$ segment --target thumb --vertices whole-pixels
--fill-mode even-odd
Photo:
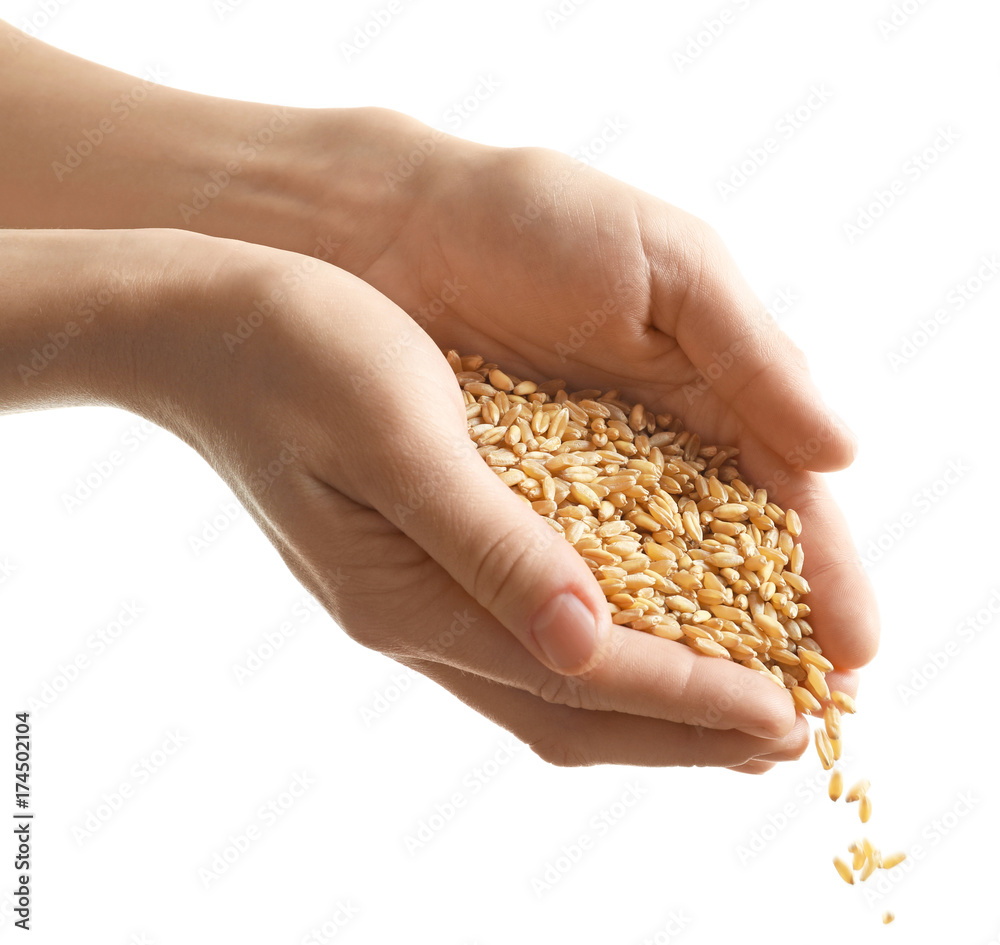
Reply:
[[[718,237],[701,241],[697,269],[699,276],[687,291],[675,328],[677,341],[715,393],[731,406],[758,438],[796,470],[829,471],[850,465],[857,449],[854,434],[826,404],[811,377],[804,354],[780,328],[744,280]]]
[[[500,467],[487,465],[468,435],[465,404],[452,370],[438,351],[439,365],[433,365],[433,384],[429,384],[425,365],[423,391],[425,405],[418,420],[391,440],[392,454],[380,463],[380,481],[367,490],[374,507],[436,560],[477,602],[493,614],[542,664],[563,675],[577,675],[596,667],[607,651],[613,628],[605,596],[585,561],[555,527],[498,478]]]

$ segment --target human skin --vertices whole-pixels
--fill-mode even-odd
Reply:
[[[123,405],[160,421],[196,446],[238,492],[293,570],[353,637],[427,674],[557,763],[720,764],[755,772],[803,750],[805,734],[784,692],[739,667],[699,657],[681,646],[610,625],[600,592],[580,559],[491,475],[468,444],[460,397],[439,346],[483,354],[525,377],[563,376],[573,387],[615,387],[649,406],[681,415],[708,442],[739,446],[746,477],[801,513],[816,636],[839,670],[833,684],[854,691],[854,669],[871,659],[878,640],[874,600],[845,526],[818,472],[843,467],[854,455],[853,437],[823,406],[798,351],[768,318],[710,228],[686,213],[550,151],[490,148],[459,141],[384,109],[304,110],[219,100],[155,86],[79,166],[60,176],[52,164],[139,82],[27,39],[6,27],[0,42],[18,46],[0,65],[0,113],[15,145],[0,156],[0,225],[23,227],[189,227],[216,239],[158,230],[158,237],[221,266],[234,295],[193,315],[131,321],[127,310],[106,343],[148,353],[145,374],[156,383]],[[252,489],[248,472],[274,459],[291,429],[305,449],[261,496]],[[251,336],[235,346],[221,340],[262,299],[290,284],[294,289]],[[475,628],[444,649],[436,643],[458,614],[470,614]],[[402,181],[392,175],[421,141],[433,143],[430,155]],[[196,296],[219,281],[192,260],[184,286]],[[229,182],[199,211],[196,195],[229,166]],[[589,339],[573,333],[598,309],[608,318]],[[413,501],[414,469],[436,486]],[[536,619],[560,599],[569,601],[544,628]],[[119,232],[123,252],[150,234]],[[444,443],[455,461],[443,468],[432,461]],[[418,390],[420,409],[400,412]]]

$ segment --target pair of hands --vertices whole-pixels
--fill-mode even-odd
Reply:
[[[94,400],[122,405],[169,427],[199,450],[231,485],[294,572],[353,638],[427,675],[557,764],[721,765],[755,774],[803,752],[809,735],[786,693],[742,667],[698,656],[686,647],[610,624],[602,594],[584,562],[482,464],[467,436],[464,403],[441,348],[482,354],[523,377],[565,377],[570,387],[614,388],[658,411],[677,414],[707,442],[739,446],[746,477],[801,513],[816,637],[838,669],[837,687],[853,692],[855,669],[871,659],[878,638],[874,602],[849,534],[817,471],[842,468],[854,457],[853,437],[824,406],[797,351],[742,280],[716,234],[692,216],[551,151],[486,148],[435,134],[435,153],[402,185],[385,182],[399,154],[431,131],[392,112],[357,110],[350,145],[370,168],[347,208],[325,168],[334,113],[301,111],[285,165],[276,159],[270,173],[310,182],[314,213],[244,232],[254,243],[162,229],[22,234],[4,268],[48,256],[49,278],[71,282],[90,266],[84,284],[122,283],[92,339],[43,377],[4,390],[9,407]],[[555,597],[567,591],[581,603],[573,620],[544,627],[534,619]],[[330,262],[266,245],[306,247],[333,246]],[[81,263],[68,246],[76,238],[102,262]],[[209,214],[191,224],[233,235]]]

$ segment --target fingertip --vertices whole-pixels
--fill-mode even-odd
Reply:
[[[859,446],[858,438],[842,419],[828,411],[828,416],[819,431],[805,439],[804,444],[798,446],[791,451],[791,464],[800,468],[820,472],[831,472],[845,469],[855,461]]]
[[[823,404],[818,391],[813,390],[812,394],[803,396],[798,412],[791,411],[787,423],[781,428],[760,432],[793,472],[829,472],[841,470],[852,464],[858,452],[858,439],[846,424]]]
[[[791,734],[797,722],[798,715],[795,710],[794,704],[788,691],[773,684],[767,682],[768,689],[760,700],[755,717],[740,729],[748,734],[769,740],[783,739]]]

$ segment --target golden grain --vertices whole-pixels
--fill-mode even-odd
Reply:
[[[865,796],[871,785],[869,779],[861,779],[852,786],[847,792],[844,799],[849,803],[858,801]]]
[[[834,691],[831,696],[832,701],[842,712],[852,714],[856,711],[855,702],[849,695],[839,691]]]
[[[850,866],[839,857],[834,857],[833,862],[838,873],[845,882],[852,885],[854,884],[854,879]]]
[[[860,798],[859,812],[859,816],[862,823],[866,823],[870,819],[872,812],[872,803],[869,795],[866,793]]]
[[[815,733],[815,745],[822,765],[825,770],[829,770],[833,767],[834,761],[829,738],[824,730],[818,728]]]
[[[452,350],[446,356],[462,392],[470,439],[503,484],[537,513],[584,558],[604,594],[613,623],[682,643],[705,655],[733,660],[791,691],[797,711],[815,714],[830,695],[822,676],[833,668],[813,639],[804,597],[811,591],[802,573],[801,523],[796,513],[776,505],[765,490],[747,485],[736,468],[739,450],[706,445],[671,414],[653,414],[641,404],[626,403],[617,391],[567,390],[564,380],[539,381],[517,377],[478,356],[460,356]],[[827,731],[831,757],[840,745]]]

